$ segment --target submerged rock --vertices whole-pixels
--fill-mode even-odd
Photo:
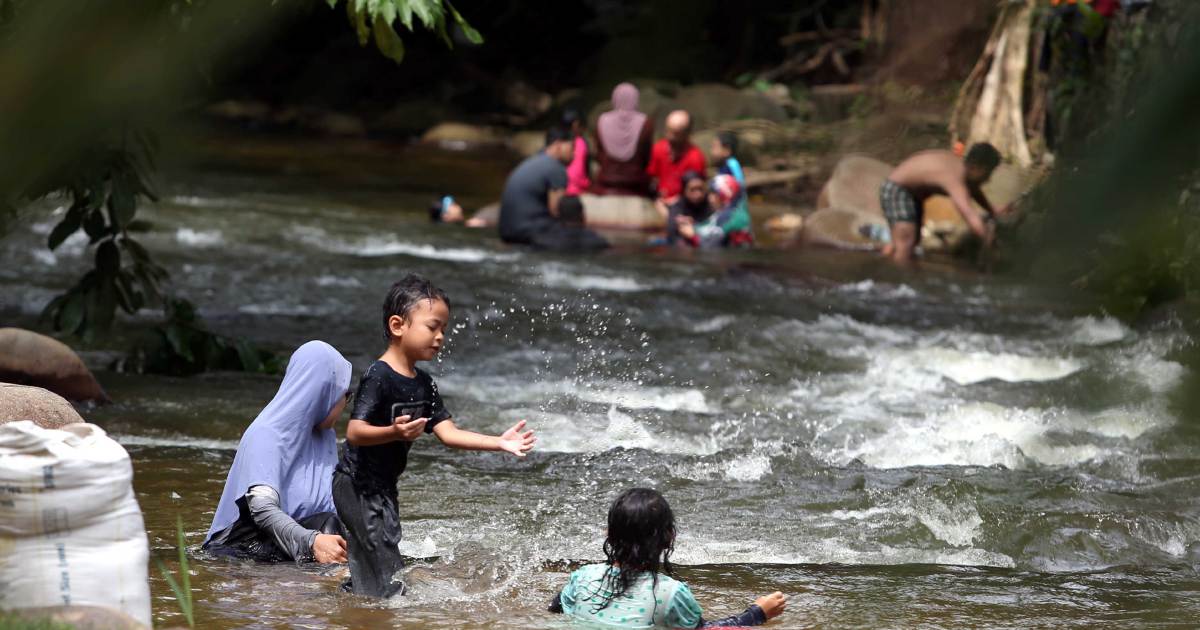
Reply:
[[[456,122],[443,122],[426,131],[421,138],[421,143],[434,144],[446,149],[461,150],[483,146],[501,145],[505,143],[505,134],[493,127]]]
[[[73,401],[88,401],[109,402],[109,398],[95,378],[75,352],[58,340],[26,330],[15,328],[0,328],[0,381],[42,387]]]
[[[0,424],[28,420],[43,428],[57,429],[69,424],[84,422],[84,420],[67,400],[47,390],[37,387],[0,383]]]
[[[807,244],[822,245],[841,249],[864,250],[875,250],[881,244],[869,237],[870,226],[881,226],[886,230],[886,223],[882,216],[851,208],[830,207],[815,211],[804,220],[800,239]]]

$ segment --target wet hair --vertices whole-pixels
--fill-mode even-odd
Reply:
[[[974,144],[970,147],[965,157],[966,164],[979,167],[991,172],[998,166],[1001,160],[1001,156],[998,150],[988,142]]]
[[[737,134],[731,131],[721,131],[716,136],[717,141],[723,146],[728,149],[731,155],[736,155],[738,147],[738,138]]]
[[[383,323],[385,339],[392,339],[388,322],[392,316],[398,316],[405,320],[421,300],[440,300],[450,307],[450,301],[444,291],[422,276],[409,273],[394,284],[389,291],[383,304]]]
[[[432,201],[428,209],[430,221],[438,224],[443,221],[443,210],[444,212],[443,198],[439,198]]]
[[[573,140],[573,136],[569,130],[569,129],[559,126],[555,126],[547,130],[545,137],[545,146],[548,147],[556,142]]]
[[[673,513],[665,498],[656,490],[644,488],[633,488],[620,493],[608,511],[607,534],[603,549],[608,567],[617,567],[618,571],[607,571],[599,587],[603,595],[594,612],[602,611],[614,600],[625,594],[644,573],[650,572],[656,588],[658,573],[671,574],[670,556],[673,551],[676,532]]]
[[[569,108],[564,110],[561,120],[561,124],[565,129],[569,130],[574,123],[577,122],[583,123],[583,119],[580,111],[574,108]]]

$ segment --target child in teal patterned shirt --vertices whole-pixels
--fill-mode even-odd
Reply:
[[[607,537],[604,546],[607,562],[584,566],[572,573],[566,586],[555,598],[550,607],[551,612],[564,613],[579,621],[621,628],[692,628],[759,625],[781,614],[786,606],[786,598],[778,592],[759,598],[741,614],[708,623],[703,619],[701,607],[688,587],[670,576],[670,562],[675,536],[673,513],[664,497],[652,489],[634,488],[621,493],[609,510]]]

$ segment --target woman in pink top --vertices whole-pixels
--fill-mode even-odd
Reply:
[[[574,158],[566,167],[568,181],[567,179],[566,195],[578,195],[588,191],[591,185],[589,174],[590,159],[589,147],[584,135],[586,130],[585,124],[578,110],[568,109],[563,114],[562,125],[570,131],[574,138]]]

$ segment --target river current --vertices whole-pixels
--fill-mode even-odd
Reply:
[[[382,350],[380,304],[389,284],[409,270],[429,276],[451,295],[452,320],[444,354],[428,366],[459,425],[495,433],[524,417],[541,437],[528,459],[447,450],[428,435],[416,444],[399,488],[411,595],[385,603],[339,593],[340,575],[289,566],[272,567],[193,556],[199,627],[344,627],[525,628],[563,625],[543,610],[574,565],[601,559],[605,511],[612,498],[628,486],[658,487],[674,507],[680,531],[674,560],[711,618],[741,610],[754,596],[778,589],[792,596],[788,612],[773,627],[1047,627],[1116,625],[1191,626],[1200,611],[1200,505],[1200,436],[1170,403],[1186,372],[1175,356],[1192,342],[1177,324],[1134,328],[1022,281],[941,269],[904,273],[866,255],[824,251],[691,254],[644,251],[633,245],[588,258],[552,255],[504,247],[490,233],[428,224],[426,202],[447,189],[476,204],[496,194],[507,162],[493,158],[375,147],[285,162],[277,157],[308,148],[275,140],[165,178],[161,202],[141,212],[154,226],[142,239],[214,330],[239,334],[286,353],[310,338],[332,342],[361,372]],[[190,546],[202,542],[241,432],[276,390],[278,376],[214,373],[185,379],[97,371],[116,403],[86,413],[129,449],[154,553],[173,565],[175,519],[182,516]],[[56,219],[42,214],[19,226],[0,246],[0,316],[19,325],[32,325],[42,305],[90,264],[80,235],[50,254],[43,244]],[[182,623],[168,586],[152,569],[156,623]],[[100,369],[114,353],[102,348],[83,352]]]

